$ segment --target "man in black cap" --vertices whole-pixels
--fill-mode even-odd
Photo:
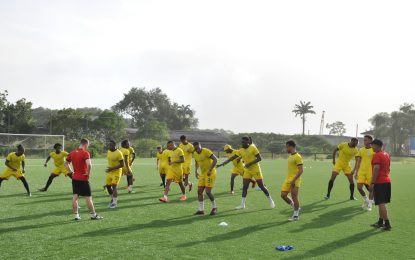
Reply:
[[[376,139],[372,141],[371,145],[375,153],[372,160],[373,176],[371,185],[371,189],[374,193],[374,200],[379,209],[379,220],[374,224],[370,226],[380,228],[386,231],[390,231],[391,227],[388,216],[388,212],[386,206],[387,203],[390,203],[391,195],[390,165],[390,155],[382,150],[383,143],[380,139]]]

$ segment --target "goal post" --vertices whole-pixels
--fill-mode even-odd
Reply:
[[[17,145],[21,144],[25,147],[26,151],[26,155],[31,158],[45,158],[53,148],[55,143],[61,143],[64,150],[65,146],[65,135],[53,135],[31,134],[22,134],[4,133],[0,133],[0,153],[2,157],[6,157],[8,153],[16,150]]]

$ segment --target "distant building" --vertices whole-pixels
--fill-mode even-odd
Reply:
[[[203,130],[171,130],[170,133],[170,139],[178,143],[180,142],[180,136],[185,135],[189,142],[193,142],[197,141],[201,143],[203,147],[209,148],[214,151],[218,151],[222,150],[224,145],[230,142],[230,139],[225,135],[221,133],[213,131]]]

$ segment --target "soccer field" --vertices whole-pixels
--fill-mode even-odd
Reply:
[[[105,159],[95,159],[91,183],[97,212],[105,218],[101,221],[90,221],[84,200],[80,200],[82,221],[74,222],[71,210],[71,188],[70,179],[62,177],[56,178],[47,193],[36,192],[47,180],[52,164],[47,169],[42,166],[44,160],[27,160],[27,178],[34,197],[26,197],[22,183],[12,179],[3,182],[0,192],[1,205],[0,214],[1,259],[38,259],[42,258],[79,259],[268,259],[295,259],[299,258],[342,259],[411,259],[415,258],[414,238],[415,228],[413,220],[415,195],[411,191],[415,181],[415,163],[394,162],[391,169],[392,185],[392,202],[389,206],[392,232],[383,232],[369,227],[377,218],[377,208],[372,212],[362,211],[360,195],[356,192],[357,201],[349,201],[348,181],[342,175],[337,178],[330,201],[323,200],[331,170],[330,161],[306,161],[302,187],[300,193],[302,211],[298,222],[287,221],[292,211],[279,197],[280,187],[285,177],[286,160],[267,160],[262,162],[265,181],[277,205],[276,209],[270,209],[266,198],[261,191],[249,190],[246,210],[240,211],[233,210],[240,202],[241,177],[236,179],[236,193],[234,197],[229,192],[230,166],[219,169],[215,192],[219,210],[217,216],[194,216],[198,203],[195,189],[190,193],[186,202],[179,202],[179,188],[173,184],[169,204],[162,204],[157,200],[162,194],[162,188],[158,186],[160,181],[153,159],[138,159],[133,169],[136,175],[135,194],[128,194],[124,189],[120,189],[118,209],[107,209],[109,198],[102,190],[105,179]],[[283,252],[274,250],[277,245],[294,245],[295,250]],[[224,227],[217,225],[224,220],[230,226]],[[206,201],[206,210],[210,212],[210,203]],[[126,186],[125,176],[120,186]],[[194,174],[190,178],[195,182]]]

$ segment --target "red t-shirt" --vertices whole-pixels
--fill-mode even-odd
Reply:
[[[372,163],[372,169],[374,165],[379,165],[380,167],[378,176],[376,180],[373,180],[374,183],[378,184],[391,182],[390,177],[390,156],[388,153],[381,151],[382,152],[378,152],[373,156]]]
[[[74,172],[72,178],[74,180],[84,181],[88,181],[89,180],[89,176],[85,175],[83,175],[87,173],[87,165],[86,160],[91,158],[89,152],[82,149],[78,149],[74,150],[67,156],[66,161],[72,163],[72,168],[73,166]]]

